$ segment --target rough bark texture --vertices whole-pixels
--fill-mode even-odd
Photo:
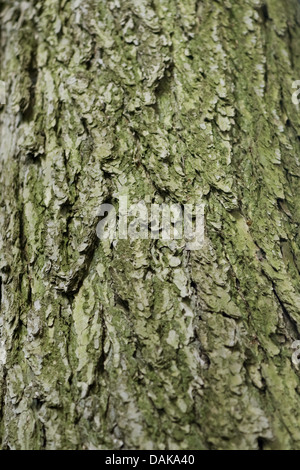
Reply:
[[[47,0],[1,1],[0,80],[6,81],[7,101],[0,109],[0,293],[0,439],[2,449],[300,449],[300,375],[292,360],[292,342],[300,338],[300,108],[291,101],[293,80],[300,80],[300,18],[297,0]],[[149,240],[101,242],[96,237],[99,207],[104,201],[118,206],[117,194],[128,194],[130,201],[190,203],[202,197],[205,202],[206,236],[204,250],[189,253],[183,244]]]

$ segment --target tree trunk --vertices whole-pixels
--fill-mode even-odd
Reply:
[[[0,79],[5,83],[5,102],[0,108],[0,305],[0,435],[1,449],[300,449],[300,375],[292,346],[300,337],[300,110],[292,83],[300,78],[300,14],[297,0],[83,0],[1,1]],[[127,195],[130,202],[193,204],[201,198],[205,205],[205,241],[202,250],[189,251],[179,240],[169,244],[163,240],[99,240],[96,234],[100,205],[107,202],[118,208],[120,194]]]

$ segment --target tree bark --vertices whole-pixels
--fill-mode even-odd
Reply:
[[[1,449],[300,449],[300,394],[298,365],[292,361],[292,343],[300,338],[300,107],[292,102],[293,82],[300,79],[300,14],[297,0],[45,0],[1,1],[0,79],[6,84],[6,102],[0,108],[0,385],[0,435]],[[200,251],[189,251],[179,242],[168,244],[160,240],[137,240],[99,241],[96,234],[100,204],[108,203],[118,207],[118,194],[127,194],[130,202],[187,204],[202,199],[205,204],[205,245]]]

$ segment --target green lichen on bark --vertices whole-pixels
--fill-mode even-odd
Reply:
[[[292,83],[300,78],[300,14],[297,0],[184,0],[48,0],[27,2],[1,2],[0,80],[6,82],[6,104],[0,107],[0,290],[0,440],[3,449],[300,449],[299,414],[300,394],[298,369],[291,361],[293,341],[300,338],[300,216],[299,107],[292,103]],[[203,250],[188,252],[182,243],[165,244],[162,240],[99,242],[96,236],[99,206],[106,201],[118,207],[118,194],[127,194],[131,204],[146,199],[148,203],[194,203],[201,198],[205,203],[206,236]]]

